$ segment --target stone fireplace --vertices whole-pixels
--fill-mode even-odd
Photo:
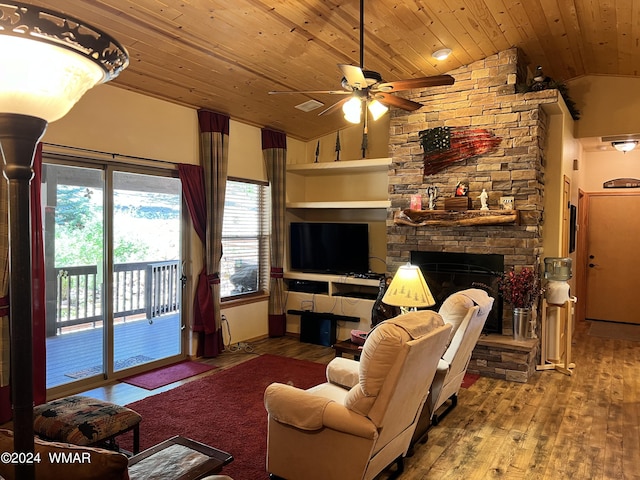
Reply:
[[[516,84],[526,82],[526,70],[519,58],[518,49],[510,49],[448,73],[455,78],[455,85],[411,91],[409,98],[425,106],[413,114],[395,109],[390,126],[390,149],[392,160],[389,176],[389,195],[391,206],[387,220],[387,269],[391,274],[419,252],[443,252],[479,255],[500,255],[504,270],[534,265],[542,253],[542,237],[546,133],[548,119],[542,105],[558,102],[558,90],[524,93],[516,93]],[[488,205],[491,210],[500,209],[500,197],[512,197],[519,217],[517,222],[491,225],[446,224],[435,226],[414,226],[397,224],[394,219],[397,212],[409,208],[412,194],[423,195],[423,209],[427,209],[427,188],[436,186],[440,195],[436,200],[436,209],[444,209],[444,198],[453,196],[458,182],[466,182],[472,210],[480,210],[480,195],[484,188],[488,194]],[[436,127],[452,127],[458,129],[483,129],[500,138],[499,146],[488,153],[452,163],[434,174],[424,176],[424,155],[418,133]],[[511,310],[506,304],[502,311],[497,342],[509,346],[513,331]],[[528,365],[517,367],[529,371],[535,370],[537,340],[526,353]],[[486,370],[482,374],[509,378],[496,372],[502,369]],[[515,375],[520,382],[528,376]]]

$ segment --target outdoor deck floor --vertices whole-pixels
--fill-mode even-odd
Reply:
[[[176,313],[154,318],[151,325],[147,319],[131,320],[114,326],[114,358],[116,365],[116,371],[133,366],[180,354],[181,349],[180,316]],[[47,354],[47,389],[77,380],[71,376],[87,369],[94,375],[102,373],[103,357],[103,329],[99,327],[47,338],[46,344]]]

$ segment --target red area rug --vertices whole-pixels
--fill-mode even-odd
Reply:
[[[238,480],[267,480],[266,463],[267,416],[263,401],[264,390],[272,382],[288,383],[304,389],[325,381],[326,365],[318,363],[265,354],[231,368],[133,403],[128,406],[142,415],[143,419],[140,427],[140,449],[146,449],[174,435],[181,435],[231,453],[235,460],[225,467],[222,473]],[[131,450],[132,445],[131,433],[121,436],[120,447]]]
[[[461,385],[462,388],[468,388],[472,386],[480,377],[481,376],[477,374],[465,373],[462,384]]]
[[[153,390],[162,386],[164,386],[216,368],[217,367],[200,362],[185,361],[165,367],[158,368],[144,373],[127,377],[120,380],[123,382],[149,390]]]

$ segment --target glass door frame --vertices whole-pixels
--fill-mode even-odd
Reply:
[[[188,331],[186,319],[189,311],[188,302],[184,302],[184,298],[189,298],[189,287],[182,282],[180,305],[180,353],[175,355],[140,365],[120,370],[114,371],[114,315],[113,289],[114,285],[113,258],[113,180],[114,172],[122,172],[155,176],[178,178],[177,165],[159,162],[159,166],[138,165],[133,162],[121,162],[102,158],[94,159],[48,153],[43,151],[43,163],[100,170],[104,176],[103,201],[103,237],[104,305],[103,320],[104,324],[103,345],[103,364],[106,368],[101,374],[77,380],[47,389],[47,398],[63,396],[98,387],[122,378],[183,360],[188,357]],[[183,267],[183,276],[187,274],[184,270],[189,253],[190,237],[188,210],[181,194],[180,237],[180,260]]]

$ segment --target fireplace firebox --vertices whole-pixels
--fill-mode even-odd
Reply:
[[[502,297],[499,292],[499,280],[504,270],[504,256],[497,254],[479,254],[450,252],[411,251],[410,256],[411,264],[419,266],[437,303],[433,308],[437,310],[448,296],[458,291],[470,288],[478,288],[486,290],[495,300],[492,310],[488,317],[483,330],[484,334],[496,333],[502,335],[502,316],[503,306]]]

